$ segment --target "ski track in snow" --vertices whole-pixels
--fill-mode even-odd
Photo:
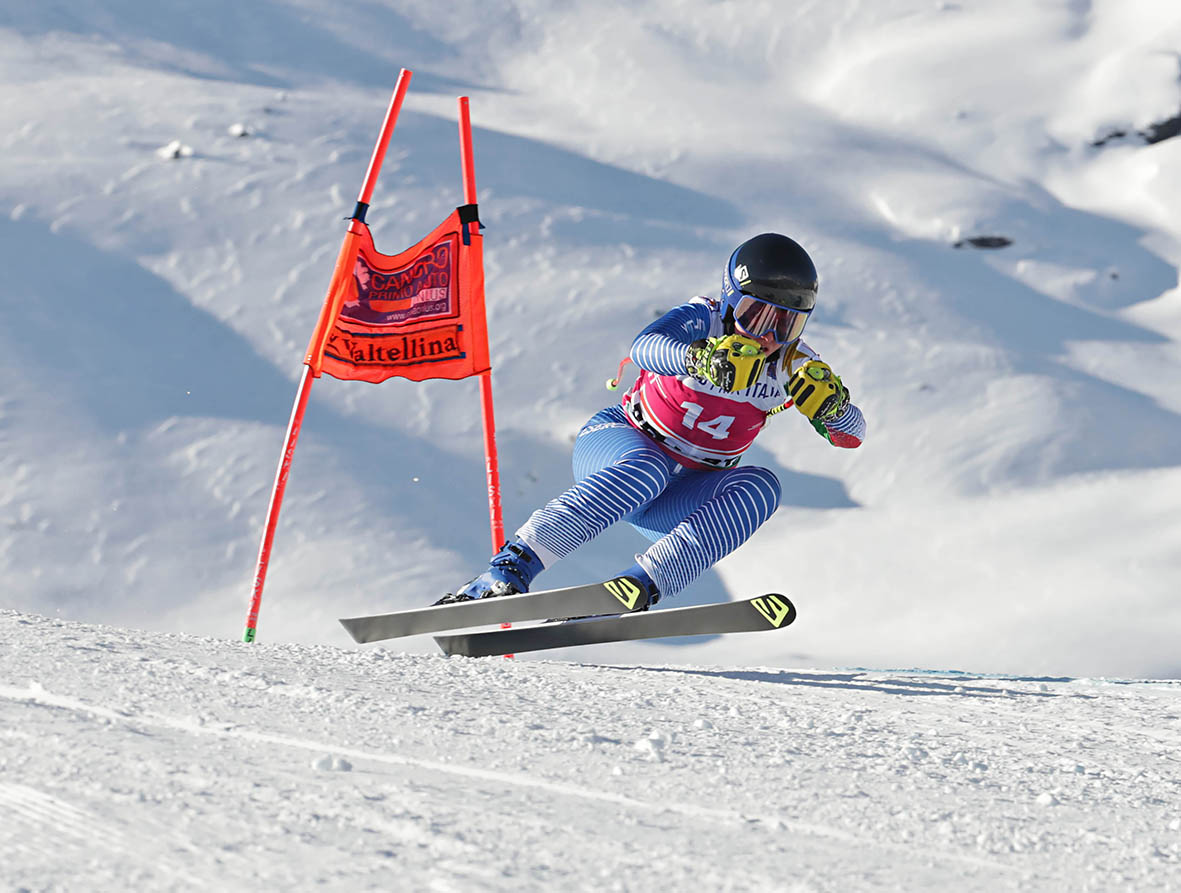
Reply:
[[[200,735],[222,736],[282,747],[301,749],[319,754],[328,753],[353,759],[407,766],[523,789],[530,788],[566,797],[580,798],[640,811],[670,812],[701,820],[752,826],[762,823],[774,829],[832,839],[846,845],[877,847],[889,851],[898,851],[898,847],[820,825],[788,821],[778,817],[749,815],[687,803],[646,801],[623,795],[520,775],[452,765],[395,754],[352,749],[324,742],[303,740],[233,728],[217,728],[198,724],[189,719],[149,714],[130,716],[70,698],[56,696],[35,685],[26,690],[0,687],[0,696],[13,700],[85,712],[114,721],[121,721],[144,727],[163,727]],[[1015,870],[998,862],[959,854],[934,851],[930,853],[933,857],[1005,871]],[[73,807],[56,804],[68,811]],[[54,801],[51,797],[41,795],[45,800]]]
[[[943,890],[1169,889],[1181,882],[1178,744],[1181,740],[1181,685],[860,670],[820,671],[624,666],[429,657],[323,646],[257,645],[95,627],[0,611],[0,837],[11,857],[0,879],[18,886],[71,889],[86,875],[102,890],[134,878],[154,889],[326,886],[330,889],[504,889]]]
[[[150,846],[150,854],[144,854],[143,835],[147,828],[130,826],[120,832],[97,814],[33,787],[0,781],[0,814],[7,818],[0,830],[0,843],[10,863],[20,864],[24,857],[31,857],[34,863],[59,862],[81,866],[93,860],[97,853],[120,864],[120,872],[110,878],[116,882],[120,876],[130,878],[136,875],[161,877],[178,884],[186,878],[186,869],[178,860]],[[152,828],[153,844],[164,838],[180,849],[184,847],[184,841],[173,836],[165,828]],[[0,696],[9,698],[9,692],[1,691]],[[28,889],[37,888],[34,882]]]

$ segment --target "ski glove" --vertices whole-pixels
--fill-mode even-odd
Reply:
[[[696,340],[688,346],[685,362],[688,373],[700,381],[710,383],[728,392],[741,391],[753,385],[758,379],[764,367],[766,356],[758,342],[741,335],[733,334],[727,336]]]
[[[793,373],[789,382],[788,391],[797,409],[815,424],[834,420],[844,412],[850,401],[850,393],[828,364],[818,360],[809,360]]]

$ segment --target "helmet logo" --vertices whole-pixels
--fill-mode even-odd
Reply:
[[[738,264],[735,268],[734,274],[739,283],[742,284],[750,280],[747,267],[745,264]]]

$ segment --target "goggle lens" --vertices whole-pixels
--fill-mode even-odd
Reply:
[[[761,338],[771,332],[779,344],[786,344],[800,338],[811,311],[797,311],[771,304],[749,295],[743,295],[735,306],[734,318],[744,331],[755,338]]]

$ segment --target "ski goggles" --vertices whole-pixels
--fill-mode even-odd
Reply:
[[[801,336],[811,311],[799,311],[769,303],[752,296],[743,294],[734,306],[734,320],[747,334],[758,339],[772,332],[778,344],[786,344],[794,341]]]

